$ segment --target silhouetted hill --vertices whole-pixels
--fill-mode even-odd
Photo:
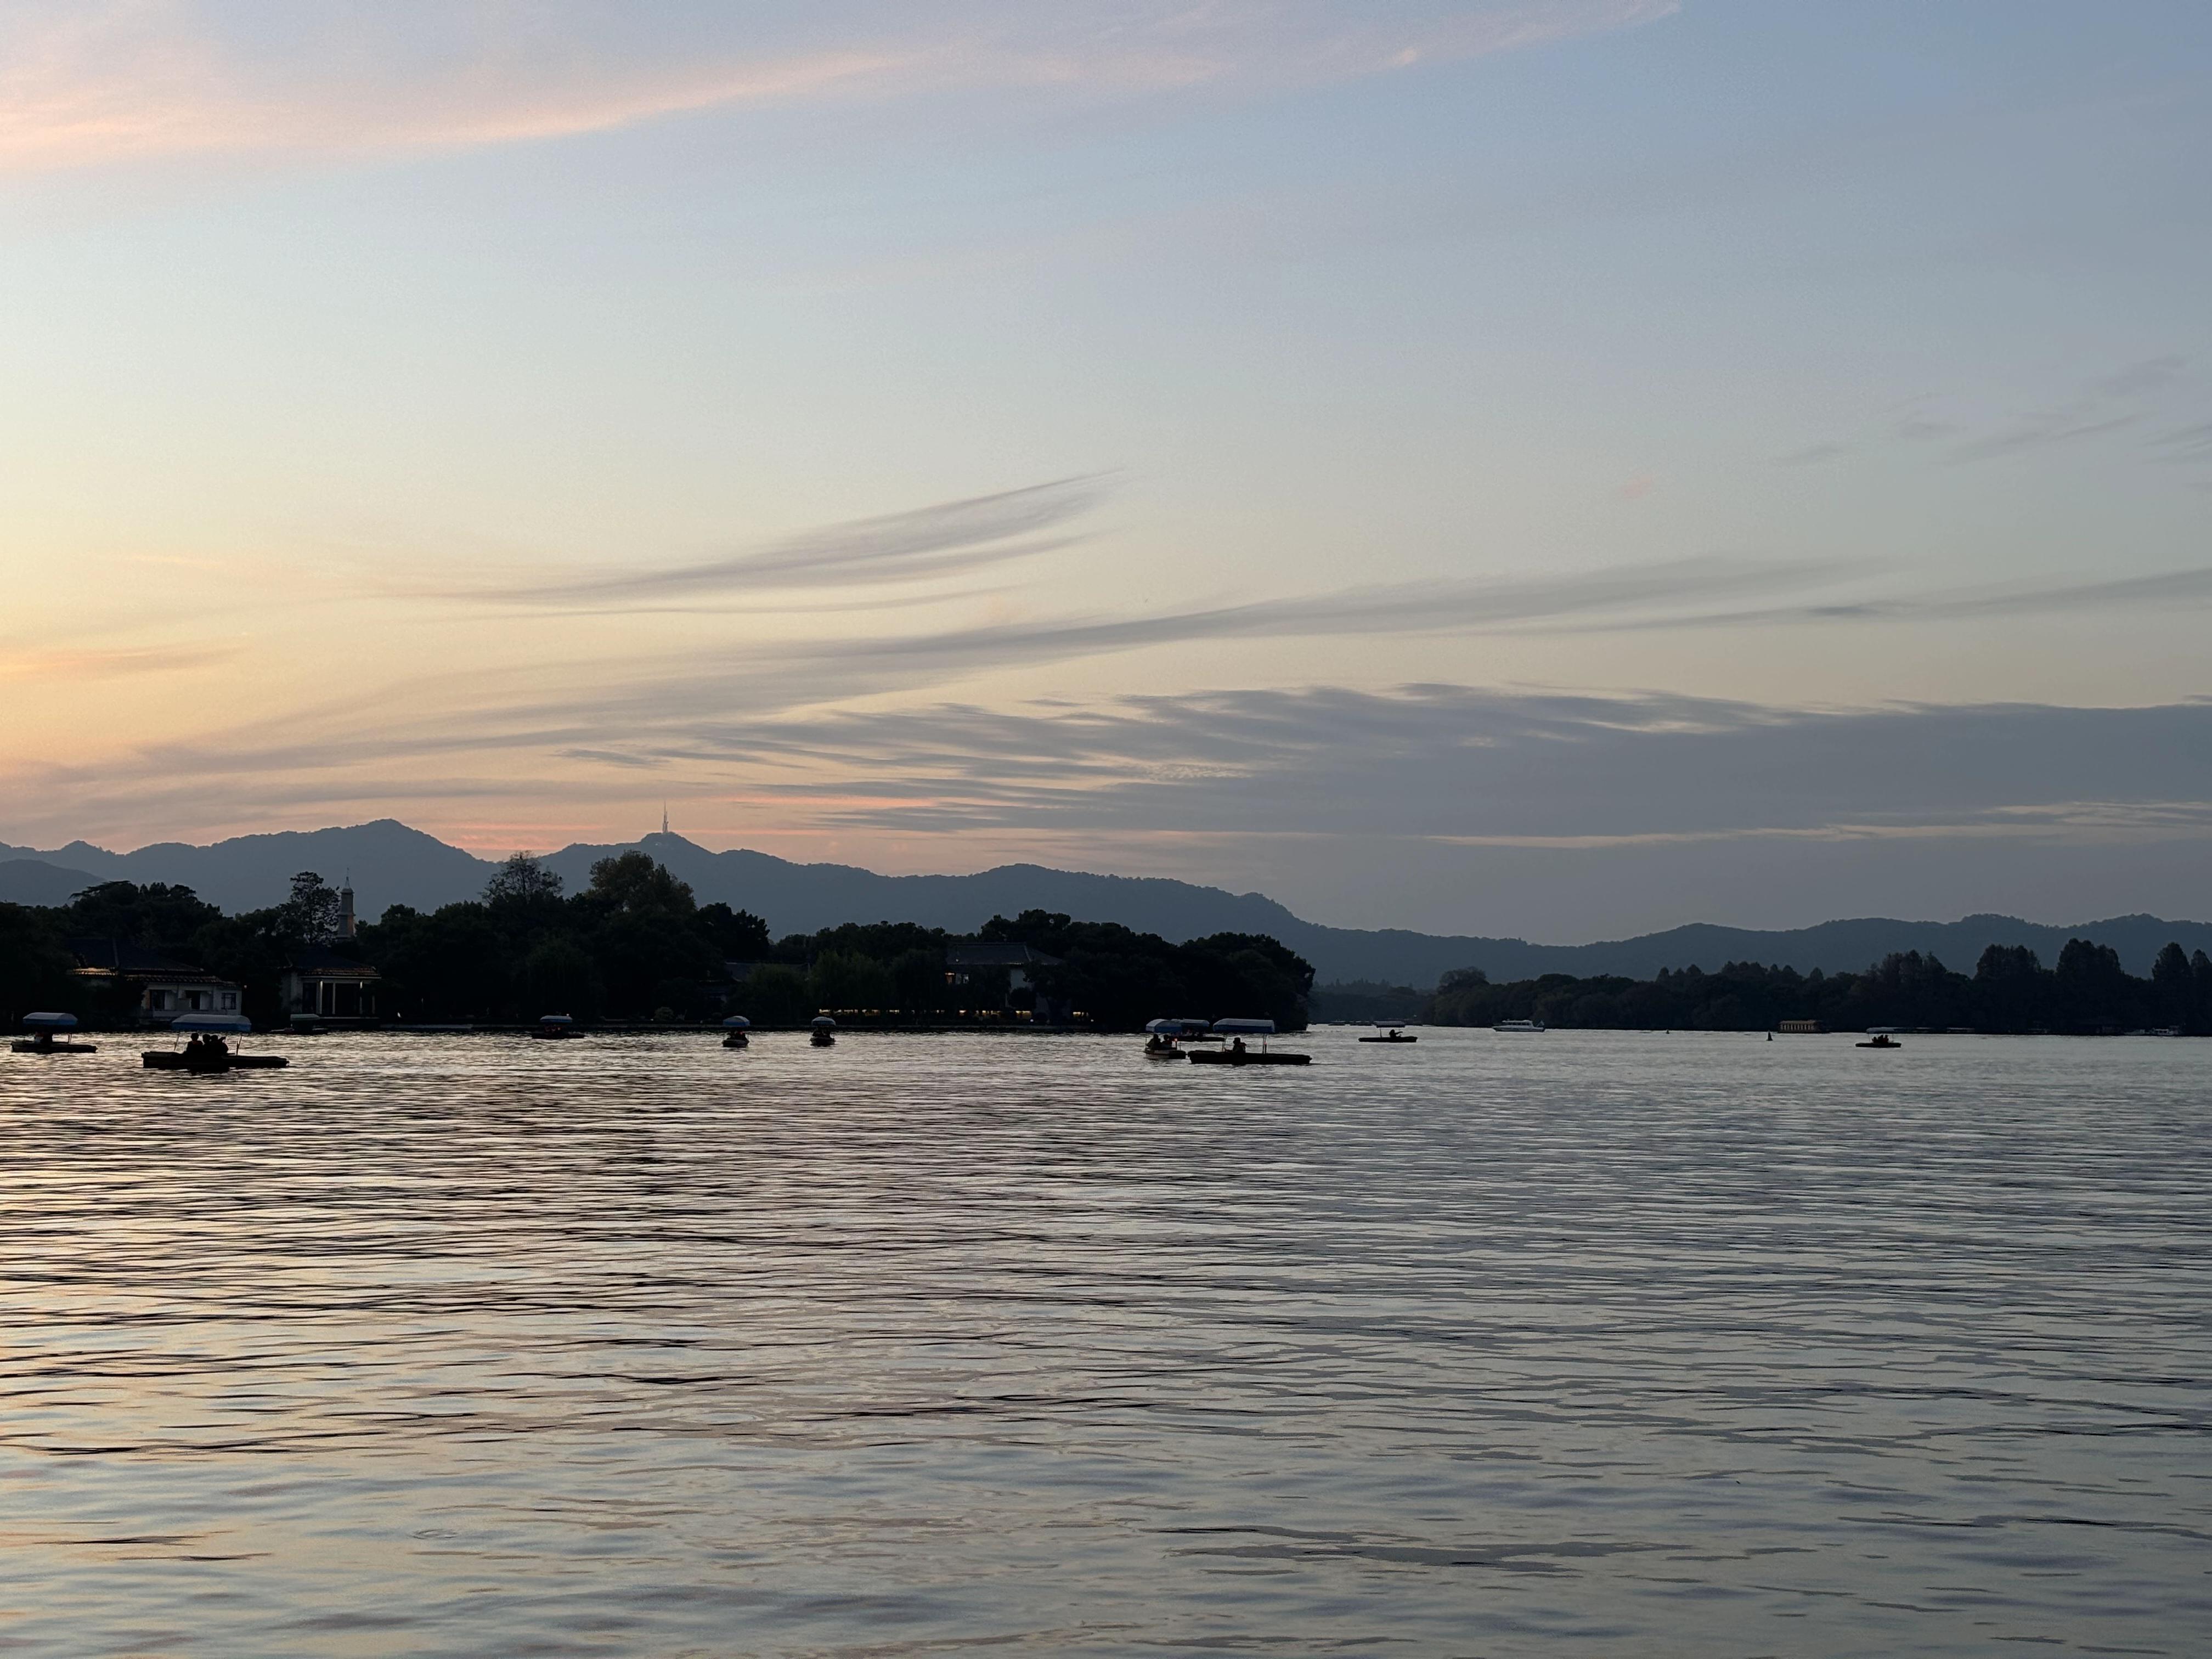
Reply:
[[[972,931],[996,914],[1011,916],[1030,908],[1060,912],[1079,919],[1109,921],[1179,941],[1226,931],[1271,933],[1310,926],[1271,899],[1163,878],[1128,878],[1062,871],[1031,865],[1007,865],[969,875],[886,876],[851,866],[797,863],[745,849],[716,854],[673,835],[653,834],[623,846],[572,845],[544,860],[576,891],[588,883],[591,864],[634,847],[651,854],[694,889],[701,902],[721,900],[764,916],[775,933],[811,933],[850,921],[903,921],[961,932]]]
[[[485,861],[388,818],[357,826],[241,836],[202,847],[176,842],[157,843],[123,854],[77,841],[48,853],[0,847],[0,858],[15,854],[88,872],[94,879],[182,884],[229,912],[264,908],[285,899],[292,873],[313,869],[336,886],[349,874],[364,914],[373,915],[393,902],[428,908],[478,895],[492,868]]]
[[[859,921],[904,921],[969,933],[993,916],[1038,908],[1121,924],[1179,942],[1224,931],[1268,933],[1307,957],[1323,982],[1366,980],[1426,988],[1449,970],[1477,966],[1498,981],[1551,974],[1651,975],[1659,969],[1746,961],[1832,972],[1861,969],[1892,951],[1919,950],[1967,972],[1989,944],[2027,945],[2051,963],[2069,936],[2113,945],[2131,973],[2146,974],[2154,952],[2169,939],[2212,953],[2212,925],[2134,915],[2056,927],[1990,915],[1946,923],[1865,917],[1787,931],[1757,931],[1698,924],[1635,938],[1577,945],[1544,945],[1519,939],[1328,927],[1304,921],[1270,898],[1169,879],[1125,878],[1012,864],[969,875],[888,876],[849,865],[796,863],[750,849],[714,853],[677,836],[656,834],[624,845],[570,845],[544,860],[578,891],[595,860],[633,848],[650,854],[692,886],[702,903],[720,900],[764,916],[778,936]],[[0,846],[0,884],[11,869],[26,870],[27,902],[57,902],[94,878],[184,883],[228,911],[259,908],[283,899],[293,872],[313,868],[335,884],[349,873],[364,919],[401,902],[424,909],[478,895],[495,865],[389,819],[356,826],[239,837],[205,847],[167,842],[119,854],[79,842],[46,852]],[[68,890],[53,891],[40,871],[58,871]]]
[[[0,860],[0,902],[39,906],[56,906],[64,903],[76,893],[94,884],[96,878],[81,870],[64,868],[34,858]]]
[[[2069,939],[2078,937],[2113,946],[2131,974],[2146,975],[2158,950],[2169,940],[2212,954],[2212,923],[2166,921],[2144,914],[2063,926],[2045,926],[2004,915],[1978,915],[1949,923],[1873,918],[1833,921],[1796,930],[1758,931],[1695,924],[1632,939],[1571,946],[1533,945],[1518,939],[1438,939],[1419,935],[1400,935],[1404,959],[1431,963],[1455,950],[1468,953],[1457,967],[1480,967],[1493,980],[1519,980],[1556,972],[1583,976],[1607,974],[1648,979],[1662,968],[1678,969],[1694,964],[1711,970],[1732,960],[1832,972],[1859,970],[1893,952],[1915,951],[1935,955],[1952,968],[1971,973],[1982,951],[1990,944],[2027,945],[2051,965]],[[1405,982],[1427,982],[1408,969]]]

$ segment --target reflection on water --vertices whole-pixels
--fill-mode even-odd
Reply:
[[[0,1063],[1,1650],[55,1655],[896,1655],[961,1651],[1734,1655],[2199,1652],[2212,1622],[2207,1042],[1923,1038],[1875,1056],[1842,1039],[1434,1032],[1396,1051],[1321,1031],[1310,1071],[1230,1071],[1146,1063],[1130,1040],[849,1036],[831,1051],[772,1036],[737,1054],[706,1040],[325,1037],[289,1042],[290,1071],[219,1079],[142,1073],[127,1039],[94,1056]]]

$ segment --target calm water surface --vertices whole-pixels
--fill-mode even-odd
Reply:
[[[79,1656],[1175,1654],[1598,1655],[2203,1654],[2212,1644],[2211,1042],[1919,1039],[1886,1056],[1831,1038],[1434,1032],[1397,1051],[1319,1031],[1310,1071],[1231,1072],[1146,1062],[1131,1040],[850,1036],[830,1052],[773,1036],[738,1054],[702,1040],[332,1037],[289,1042],[289,1072],[216,1079],[143,1073],[129,1038],[90,1058],[0,1060],[0,1652]]]

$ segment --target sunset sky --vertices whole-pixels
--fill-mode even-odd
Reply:
[[[1575,939],[1700,920],[1780,927],[1845,914],[2212,914],[2212,9],[2199,0],[727,0],[0,1],[0,842],[133,845],[394,817],[483,853],[632,837],[671,817],[694,841],[908,872],[1026,860],[1262,889],[1317,921]]]

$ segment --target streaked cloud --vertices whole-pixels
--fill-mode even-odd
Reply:
[[[821,765],[838,750],[803,722],[861,702],[916,705],[982,676],[1211,641],[1440,635],[1464,639],[1626,631],[1893,624],[2201,604],[2212,599],[2212,568],[2108,580],[1926,588],[1873,562],[1692,558],[1514,576],[1443,577],[1094,614],[1044,614],[940,628],[910,619],[901,631],[824,628],[813,637],[767,636],[705,602],[769,589],[791,596],[896,593],[921,580],[1005,564],[1080,539],[1107,483],[1089,477],[1046,483],[813,531],[725,559],[570,570],[441,590],[434,597],[464,607],[495,601],[554,625],[654,600],[690,618],[684,641],[575,655],[586,634],[507,665],[397,678],[361,695],[105,759],[97,775],[63,764],[40,772],[38,787],[57,796],[161,790],[179,776],[234,779],[242,799],[287,776],[286,790],[398,768],[587,776],[652,769],[696,777],[745,770],[778,755],[816,790]],[[1224,704],[1238,723],[1176,759],[1186,769],[1230,766],[1273,707],[1392,718],[1352,738],[1366,764],[1406,742],[1407,713],[1426,704]],[[1607,702],[1542,738],[1589,746],[1598,728],[1744,726],[1785,718],[1685,702]],[[1121,778],[1132,756],[1086,749],[1087,726],[1127,738],[1135,716],[1091,711],[1050,725],[1057,751]],[[1044,731],[1034,712],[1001,728],[979,713],[964,727],[981,757],[1013,764],[1020,732]],[[901,769],[857,761],[878,804],[903,799]],[[1505,710],[1526,722],[1538,704],[1481,704],[1492,746]],[[698,644],[700,623],[730,629],[726,644]],[[1609,763],[1598,769],[1610,789],[1626,774]],[[1435,772],[1428,757],[1406,755],[1414,772]],[[794,744],[781,736],[793,720],[810,735]],[[887,731],[902,716],[870,714]]]
[[[2212,602],[2212,566],[2087,583],[2013,583],[1981,585],[1820,603],[1610,619],[1577,620],[1551,625],[1551,631],[1606,631],[1784,626],[1828,623],[1938,623],[2161,606],[2196,606]]]
[[[0,173],[23,174],[185,156],[343,155],[503,143],[603,131],[684,112],[889,100],[997,88],[1064,100],[1267,88],[1351,78],[1632,26],[1672,14],[1675,0],[1249,0],[1236,5],[1192,5],[1186,0],[1075,0],[1048,9],[1003,0],[953,0],[922,9],[884,0],[824,0],[739,9],[665,0],[540,0],[527,8],[482,0],[422,6],[352,0],[304,7],[276,0],[16,0],[0,18]]]
[[[1942,459],[1954,465],[2002,459],[2158,425],[2177,409],[2203,408],[2202,383],[2192,382],[2190,358],[2179,353],[2168,353],[2130,362],[2074,384],[2043,406],[2003,416],[1970,409],[1960,400],[1921,397],[1857,434],[1813,443],[1775,457],[1775,465],[1795,467],[1824,464],[1893,445],[1939,447]],[[2165,459],[2191,459],[2203,451],[2202,422],[2160,429],[2146,441]]]
[[[2118,710],[2013,705],[1804,710],[1659,694],[1624,697],[1424,684],[1378,693],[1326,687],[1121,698],[1094,706],[996,710],[952,704],[889,714],[830,713],[700,732],[686,759],[805,757],[870,780],[870,800],[823,814],[839,827],[944,834],[976,832],[1373,835],[1500,843],[1724,837],[1745,834],[1848,836],[1932,833],[2160,836],[2212,830],[2212,701]]]
[[[719,593],[910,582],[971,572],[1066,547],[1077,538],[1064,528],[1097,503],[1104,490],[1102,480],[1071,478],[824,528],[730,558],[655,568],[572,572],[549,582],[543,569],[509,582],[426,590],[422,596],[551,607],[599,606],[624,599],[677,599]]]
[[[243,648],[234,642],[222,645],[70,649],[11,647],[0,645],[0,681],[63,682],[180,672],[204,667],[236,657]]]

